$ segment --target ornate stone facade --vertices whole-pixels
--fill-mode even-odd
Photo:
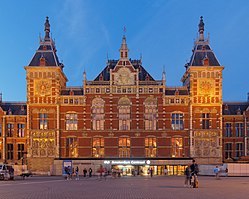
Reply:
[[[161,80],[156,80],[143,68],[141,60],[133,60],[129,58],[126,37],[123,35],[119,60],[108,60],[106,66],[93,81],[87,81],[85,71],[83,75],[83,86],[73,87],[66,87],[67,78],[63,71],[64,65],[59,62],[54,42],[50,37],[50,25],[47,17],[45,24],[45,37],[40,41],[40,45],[30,63],[25,67],[27,83],[27,102],[16,104],[1,103],[0,113],[1,121],[0,159],[9,163],[28,164],[30,170],[46,172],[53,168],[54,161],[74,160],[79,163],[95,165],[106,159],[148,159],[152,162],[159,173],[166,167],[176,166],[179,171],[194,158],[201,164],[214,164],[221,163],[223,157],[239,154],[247,155],[248,141],[248,103],[237,110],[236,117],[230,115],[231,105],[224,106],[222,99],[222,72],[224,67],[220,65],[210,46],[209,41],[204,39],[204,25],[202,17],[199,26],[199,36],[196,41],[190,61],[185,65],[186,70],[182,77],[183,87],[167,87],[165,73],[164,71]],[[224,131],[224,122],[233,124],[240,136],[234,144],[239,149],[231,153],[228,147],[233,137],[227,137]],[[240,126],[245,132],[243,136],[239,132]],[[242,142],[244,151],[239,150]],[[14,136],[12,132],[18,132]],[[241,121],[245,122],[243,127]],[[232,125],[227,124],[226,128]]]

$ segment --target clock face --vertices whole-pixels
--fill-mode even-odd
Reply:
[[[198,89],[199,87],[198,91],[199,95],[213,95],[214,93],[214,81],[211,79],[201,79],[200,81],[199,79],[199,84]]]
[[[49,80],[35,80],[35,95],[42,96],[46,96],[51,95],[51,81]]]

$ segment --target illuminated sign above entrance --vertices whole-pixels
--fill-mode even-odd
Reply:
[[[119,165],[150,165],[150,160],[106,160],[105,159],[104,164]]]

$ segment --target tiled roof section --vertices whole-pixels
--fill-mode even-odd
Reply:
[[[195,45],[193,50],[193,54],[192,55],[189,64],[191,66],[203,66],[204,64],[204,59],[208,58],[209,66],[220,66],[220,64],[217,59],[214,53],[210,47],[209,42],[207,41],[197,41]]]
[[[2,102],[1,105],[0,105],[3,110],[4,111],[5,111],[7,115],[26,115],[27,113],[27,106],[25,102]]]
[[[35,54],[30,63],[29,66],[40,66],[40,60],[43,56],[44,57],[46,62],[46,66],[62,66],[61,62],[60,64],[58,58],[55,52],[51,51],[52,50],[47,51],[41,50],[37,50]]]
[[[67,87],[67,88],[62,90],[61,93],[61,95],[65,95],[63,96],[68,95],[75,95],[79,96],[80,95],[84,95],[83,88],[81,87]]]
[[[60,63],[56,53],[56,49],[54,40],[50,37],[50,26],[49,22],[48,17],[46,17],[45,28],[45,35],[43,39],[41,37],[40,40],[40,45],[38,49],[32,59],[28,66],[41,66],[58,67],[58,66],[62,68],[64,67],[62,63]]]
[[[249,102],[223,102],[223,108],[222,106],[223,115],[238,115],[243,114],[244,110],[245,112],[246,110],[249,106]]]
[[[171,88],[167,87],[165,91],[165,95],[169,95],[167,96],[172,95],[189,95],[189,93],[187,87],[177,87]]]
[[[119,60],[108,60],[107,65],[94,80],[95,81],[110,81],[110,69],[114,69],[114,68],[117,64]],[[141,60],[131,60],[131,59],[129,60],[135,69],[139,69],[139,80],[141,81],[145,81],[146,79],[150,81],[155,81],[153,77],[146,71],[142,65],[142,64]]]

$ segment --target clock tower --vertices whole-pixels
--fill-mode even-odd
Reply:
[[[200,164],[212,164],[221,163],[222,159],[222,72],[224,68],[219,62],[210,46],[209,39],[204,39],[204,25],[203,18],[201,16],[199,26],[199,36],[195,42],[192,56],[191,57],[190,62],[185,65],[186,70],[182,78],[183,85],[188,87],[190,98],[190,122],[189,126],[190,142],[190,151],[191,157],[196,158]]]
[[[59,62],[56,52],[55,42],[53,40],[50,36],[50,24],[47,16],[45,23],[45,34],[44,38],[40,38],[40,44],[29,65],[25,67],[26,72],[27,90],[27,124],[28,146],[27,155],[29,167],[33,170],[45,171],[49,170],[49,165],[51,165],[54,158],[59,157],[59,115],[59,99],[61,90],[66,87],[67,79],[63,71],[63,64]]]

